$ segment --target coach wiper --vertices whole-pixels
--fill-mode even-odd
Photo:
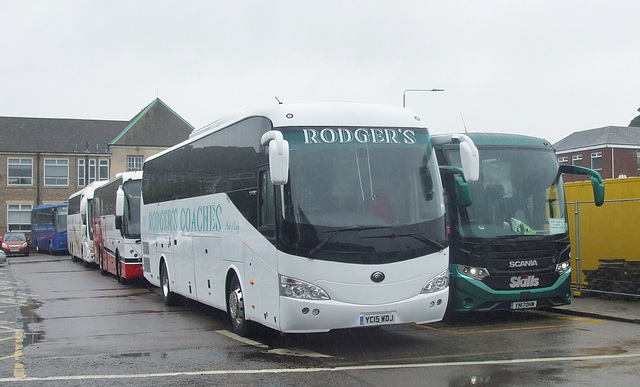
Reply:
[[[439,249],[439,250],[443,250],[446,246],[439,242],[435,240],[426,237],[421,233],[404,233],[398,234],[394,232],[389,235],[383,235],[364,237],[365,238],[387,238],[392,239],[398,237],[412,237],[426,244]]]
[[[508,241],[513,239],[517,239],[525,237],[526,239],[533,240],[539,240],[544,239],[544,235],[538,235],[516,234],[511,235],[505,235],[495,236],[473,245],[470,250],[475,251],[484,246],[491,245],[500,241]]]
[[[342,232],[351,231],[356,231],[360,232],[360,231],[377,229],[388,228],[393,228],[389,226],[356,226],[354,227],[341,228],[331,231],[331,235],[324,240],[320,242],[317,246],[309,251],[308,257],[311,258],[328,242],[337,234]]]

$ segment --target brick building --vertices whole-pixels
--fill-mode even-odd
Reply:
[[[142,169],[143,159],[188,138],[194,128],[159,99],[155,100],[129,121],[4,117],[0,117],[0,234],[10,230],[30,231],[30,209],[41,204],[52,204],[66,202],[71,194],[96,180],[106,180],[120,172]]]
[[[607,126],[605,127],[576,132],[557,142],[554,146],[560,164],[583,166],[598,171],[604,179],[618,178],[623,176],[630,177],[640,176],[640,127]],[[565,175],[563,178],[565,182],[584,180],[581,176]]]

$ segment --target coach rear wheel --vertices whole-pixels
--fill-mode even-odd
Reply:
[[[231,282],[228,295],[228,311],[233,331],[240,336],[247,336],[249,333],[249,323],[245,318],[244,298],[241,286],[236,276],[234,276]]]
[[[99,250],[99,264],[100,274],[102,275],[106,275],[107,273],[107,272],[104,268],[103,263],[103,259],[102,250]]]
[[[167,271],[165,263],[163,262],[161,267],[160,278],[160,283],[162,291],[162,298],[164,303],[168,306],[172,306],[177,304],[177,295],[171,291],[169,283],[168,271]]]

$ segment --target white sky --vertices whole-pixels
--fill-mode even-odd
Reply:
[[[627,126],[640,106],[640,0],[543,0],[529,1],[465,0],[365,1],[333,0],[313,1],[293,0],[199,1],[177,0],[42,1],[0,0],[0,116],[129,120],[157,96],[197,129],[229,111],[276,105],[275,95],[285,103],[321,101],[358,101],[402,106],[403,90],[441,88],[446,92],[407,92],[406,106],[420,114],[433,133],[464,131],[462,116],[469,131],[509,132],[539,136],[555,142],[576,131],[611,125]]]

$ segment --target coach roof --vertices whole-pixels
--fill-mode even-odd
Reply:
[[[359,126],[384,127],[403,127],[426,128],[424,123],[417,114],[410,110],[402,107],[352,102],[316,102],[312,103],[280,104],[272,107],[247,111],[236,111],[224,115],[210,124],[198,129],[194,130],[188,139],[166,150],[149,157],[146,161],[150,160],[212,133],[251,117],[265,117],[271,121],[274,128],[296,126],[334,126],[355,127]]]

